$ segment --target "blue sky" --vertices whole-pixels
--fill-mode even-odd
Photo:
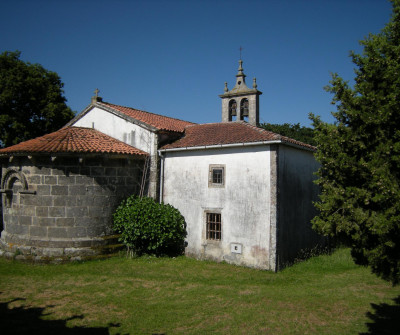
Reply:
[[[0,0],[0,52],[20,50],[24,61],[41,64],[47,69],[57,72],[65,84],[64,89],[68,105],[75,111],[80,112],[88,105],[95,89],[99,88],[104,101],[127,106],[199,123],[221,122],[221,99],[217,96],[223,93],[226,80],[230,89],[234,86],[239,57],[239,46],[243,47],[242,58],[248,86],[252,86],[252,78],[256,77],[259,90],[263,92],[260,98],[260,121],[272,123],[298,123],[309,127],[308,112],[320,115],[324,121],[333,122],[331,114],[335,107],[330,104],[332,96],[322,88],[329,83],[331,71],[350,81],[354,78],[354,67],[349,56],[350,49],[360,53],[359,41],[371,33],[378,33],[390,19],[391,5],[388,0],[266,0],[232,1],[218,0],[171,0],[167,1],[89,0]]]

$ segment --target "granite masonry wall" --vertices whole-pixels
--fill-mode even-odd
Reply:
[[[8,257],[27,258],[39,261],[53,260],[57,261],[83,259],[109,253],[118,245],[117,239],[112,230],[112,214],[122,199],[130,195],[139,193],[142,174],[143,161],[124,158],[80,157],[69,156],[52,159],[48,157],[16,157],[11,161],[3,162],[1,189],[3,208],[3,229],[0,240],[0,253]]]

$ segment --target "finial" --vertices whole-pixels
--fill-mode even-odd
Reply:
[[[98,95],[100,91],[97,87],[94,92],[95,94],[96,95],[91,98],[91,103],[93,104],[97,102],[102,102],[102,98]]]
[[[239,60],[239,64],[238,73],[236,76],[237,77],[242,77],[244,78],[245,76],[244,72],[243,71],[243,66],[242,68],[243,61],[241,60]],[[244,81],[244,79],[242,80]]]
[[[254,76],[253,81],[253,88],[256,89],[257,87],[256,79]]]
[[[228,92],[228,89],[227,82],[225,82],[225,86],[224,91],[227,92]]]

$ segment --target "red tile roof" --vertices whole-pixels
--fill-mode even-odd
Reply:
[[[160,149],[190,148],[191,147],[207,146],[233,144],[242,143],[278,141],[284,143],[296,145],[306,149],[315,150],[316,148],[312,146],[290,138],[262,129],[244,122],[228,122],[224,123],[219,123],[192,125],[185,128],[184,136],[180,139],[170,144],[164,146]]]
[[[131,146],[91,128],[73,127],[65,127],[55,132],[30,140],[18,144],[4,149],[0,149],[0,156],[15,154],[44,153],[103,153],[129,155],[136,155],[145,157],[148,154],[136,148]]]
[[[183,132],[186,126],[193,125],[194,123],[173,118],[151,113],[127,107],[116,105],[110,103],[104,102],[97,102],[98,105],[103,105],[107,107],[118,111],[130,117],[140,121],[156,128],[162,130],[177,132]]]

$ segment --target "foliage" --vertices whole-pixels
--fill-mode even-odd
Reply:
[[[316,205],[320,213],[313,221],[313,225],[320,233],[341,238],[352,250],[352,255],[357,264],[370,265],[374,273],[395,284],[400,282],[400,53],[400,0],[394,0],[393,5],[393,17],[380,34],[371,35],[359,43],[364,46],[362,55],[351,53],[352,60],[357,67],[354,89],[335,73],[332,77],[331,84],[326,90],[334,94],[333,103],[337,105],[337,112],[333,113],[337,121],[333,124],[324,123],[317,117],[311,114],[318,144],[317,160],[321,163],[318,182],[322,191],[319,201]]]
[[[63,83],[56,73],[44,69],[41,65],[26,63],[19,59],[20,55],[20,51],[12,52],[6,51],[0,55],[0,146],[9,146],[57,130],[66,124],[74,115],[70,108],[66,104],[66,99],[63,95]]]
[[[177,209],[168,204],[158,203],[153,199],[145,197],[141,198],[133,195],[122,202],[115,212],[113,217],[114,221],[114,230],[121,235],[120,239],[128,248],[133,250],[138,255],[144,254],[167,255],[175,255],[182,254],[184,247],[184,239],[186,236],[186,226],[184,218]]]
[[[274,132],[281,135],[286,136],[299,141],[312,145],[316,145],[314,138],[314,132],[313,128],[308,127],[300,126],[300,123],[294,124],[285,123],[283,124],[276,124],[264,123],[259,126],[266,130]]]

